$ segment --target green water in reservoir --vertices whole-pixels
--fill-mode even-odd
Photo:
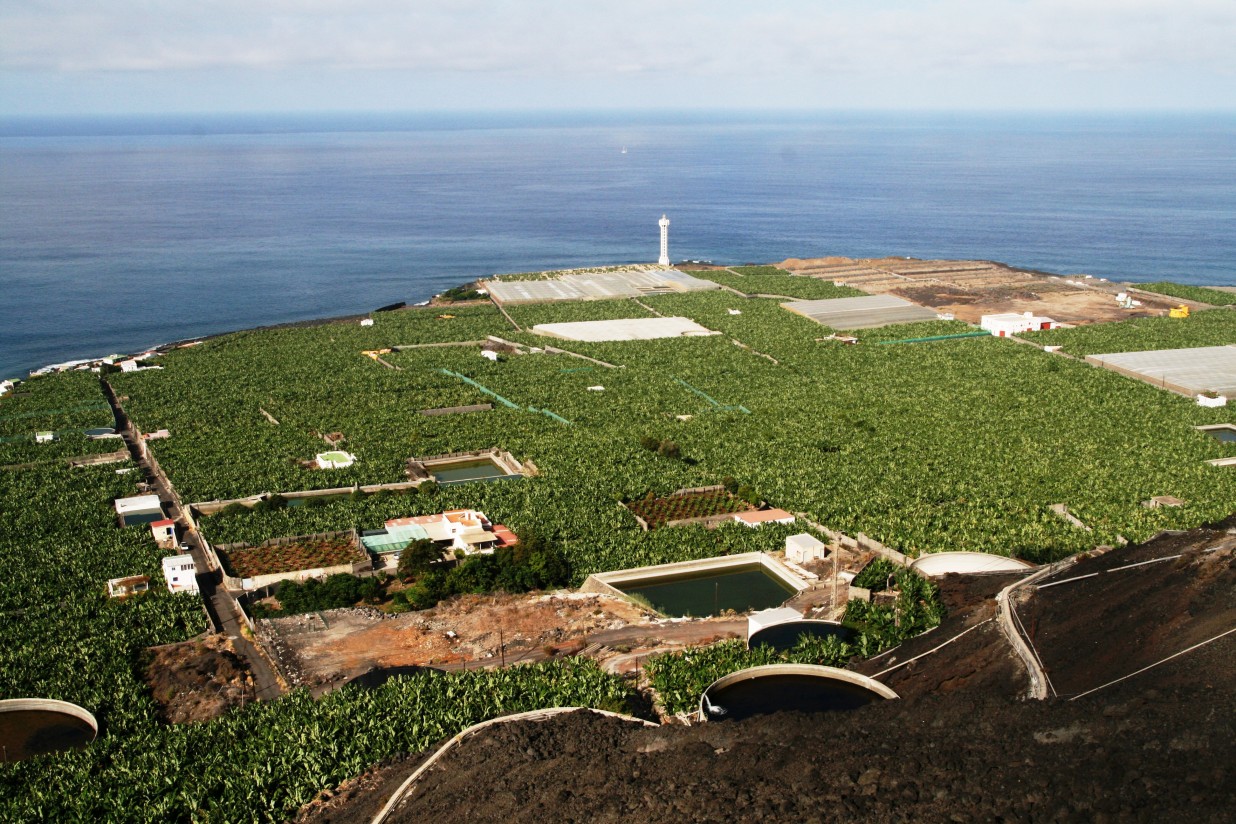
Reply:
[[[166,515],[162,511],[155,513],[131,513],[123,515],[123,520],[125,527],[140,524],[149,524],[166,519]]]
[[[464,481],[484,480],[506,476],[507,472],[488,459],[474,459],[432,467],[430,471],[434,479],[440,483],[448,483]]]
[[[677,617],[702,617],[716,615],[727,610],[742,612],[779,606],[796,593],[794,589],[771,574],[761,565],[756,564],[719,571],[707,571],[685,574],[676,578],[645,585],[625,585],[617,587],[625,594],[644,597],[657,610],[667,615]]]
[[[707,697],[713,706],[725,710],[710,715],[710,720],[740,720],[757,715],[783,711],[812,712],[851,710],[878,701],[885,700],[883,696],[864,687],[835,679],[805,674],[770,674],[739,681],[719,689],[710,690]]]

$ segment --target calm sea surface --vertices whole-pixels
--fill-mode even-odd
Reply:
[[[19,376],[33,366],[258,325],[360,312],[403,299],[414,303],[459,282],[494,273],[655,260],[661,212],[671,216],[671,257],[738,263],[821,255],[985,258],[1052,272],[1092,274],[1122,280],[1172,279],[1195,284],[1236,284],[1236,116],[684,115],[592,115],[201,118],[0,122],[0,377]]]

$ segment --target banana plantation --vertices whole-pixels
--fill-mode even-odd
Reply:
[[[563,547],[578,580],[596,572],[782,547],[803,525],[671,527],[645,532],[622,502],[727,482],[749,486],[768,502],[850,535],[861,532],[907,554],[976,549],[1044,562],[1092,547],[1220,519],[1236,509],[1236,472],[1205,461],[1236,455],[1236,447],[1195,431],[1198,425],[1230,422],[1230,410],[1206,408],[1131,379],[1007,340],[975,338],[916,343],[893,342],[967,330],[963,323],[935,322],[863,332],[859,345],[843,345],[827,328],[781,309],[779,300],[710,292],[615,301],[519,306],[510,310],[521,332],[494,305],[434,307],[376,314],[372,327],[352,322],[236,333],[161,355],[160,369],[106,376],[137,427],[171,434],[148,445],[185,502],[405,481],[408,458],[498,448],[538,468],[532,477],[339,497],[326,503],[202,517],[201,530],[215,544],[383,526],[384,520],[464,508],[479,509],[516,532],[545,534]],[[139,492],[130,463],[70,468],[67,458],[116,449],[116,441],[88,441],[83,430],[112,424],[96,375],[72,373],[28,380],[0,404],[0,698],[37,696],[78,702],[100,720],[100,738],[87,749],[0,766],[0,820],[285,820],[314,795],[395,754],[422,751],[478,720],[537,707],[580,704],[620,710],[630,697],[624,684],[587,663],[564,662],[493,671],[396,679],[375,690],[346,687],[315,702],[303,691],[195,725],[164,726],[137,672],[142,649],[192,638],[206,625],[197,597],[167,594],[160,577],[160,551],[144,527],[118,528],[111,501]],[[720,335],[641,342],[564,344],[525,331],[536,323],[652,316],[687,316]],[[1159,325],[1135,323],[1047,333],[1051,341],[1084,353],[1102,333],[1130,348]],[[1225,310],[1170,322],[1171,340],[1234,339]],[[553,353],[482,358],[480,343],[490,334],[537,348],[549,343],[594,360]],[[103,595],[109,577],[151,575],[151,593],[121,602]],[[762,270],[724,276],[746,293],[793,286]],[[676,705],[691,705],[690,669],[665,661]],[[357,459],[345,469],[308,468],[324,449],[344,449]],[[492,394],[510,400],[486,412],[424,416],[422,410],[490,403]],[[878,641],[888,615],[851,615]],[[1162,494],[1185,500],[1182,507],[1147,509],[1140,502]],[[677,459],[643,448],[648,437],[680,446]],[[718,668],[750,662],[736,650],[721,650]],[[1060,502],[1089,529],[1079,528],[1051,511]],[[36,443],[35,431],[56,431],[52,443]],[[832,661],[837,649],[802,653]]]
[[[1090,547],[1216,520],[1236,509],[1236,474],[1204,463],[1234,451],[1192,427],[1226,421],[1227,414],[1095,368],[1006,340],[986,338],[889,343],[968,329],[958,322],[933,322],[864,332],[857,347],[834,341],[825,327],[781,309],[778,301],[713,292],[626,300],[518,306],[510,313],[525,330],[534,323],[661,314],[686,316],[723,334],[699,338],[614,343],[556,342],[515,328],[492,306],[379,313],[373,327],[345,324],[240,333],[166,355],[163,370],[111,376],[128,412],[143,430],[167,428],[172,436],[151,446],[185,501],[402,481],[408,457],[498,447],[538,466],[539,476],[511,482],[443,487],[432,494],[358,500],[204,521],[204,530],[217,543],[379,525],[382,517],[419,515],[465,506],[483,509],[517,531],[534,526],[563,541],[579,574],[750,549],[775,549],[781,536],[773,530],[736,535],[690,528],[645,534],[619,501],[738,479],[771,503],[852,535],[860,531],[910,555],[945,550],[984,550],[1042,562]],[[420,343],[478,341],[489,333],[532,346],[554,343],[617,368],[565,355],[510,355],[496,362],[481,357],[479,346],[409,347],[370,360],[362,351]],[[356,462],[346,469],[307,469],[327,433],[340,433]],[[487,412],[426,417],[419,410],[490,402],[492,394],[512,401]],[[671,440],[681,448],[680,461],[641,448],[645,437]],[[1189,502],[1182,508],[1145,509],[1142,500],[1169,494]],[[1212,311],[1175,323],[1210,334]],[[1061,502],[1091,530],[1079,529],[1050,511]],[[1084,336],[1098,333],[1079,329],[1043,334]]]

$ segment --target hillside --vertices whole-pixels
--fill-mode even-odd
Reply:
[[[904,697],[849,713],[772,715],[745,721],[650,729],[584,714],[499,726],[456,747],[418,783],[391,821],[626,821],[633,815],[648,821],[909,821],[942,820],[1094,821],[1161,820],[1227,821],[1236,792],[1228,771],[1236,759],[1236,636],[1229,636],[1074,702],[1065,693],[1044,702],[1023,700],[1026,678],[1001,633],[980,631],[883,679]],[[1040,590],[1019,607],[1053,682],[1073,693],[1090,690],[1236,626],[1236,536],[1228,529],[1172,535],[1081,561],[1050,580],[1094,576]],[[994,612],[990,594],[1008,580],[953,580],[944,587],[956,612],[944,626],[859,669],[877,670],[927,651]],[[301,819],[317,824],[367,821],[417,762],[416,758],[376,775]],[[1105,570],[1182,553],[1183,557],[1110,573]]]

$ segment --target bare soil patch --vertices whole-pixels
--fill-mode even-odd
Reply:
[[[372,609],[353,608],[261,621],[261,633],[269,648],[273,648],[293,683],[315,686],[333,685],[374,669],[410,666],[455,666],[473,663],[496,664],[503,660],[504,643],[506,664],[576,652],[585,646],[589,635],[646,621],[645,612],[625,600],[601,595],[573,593],[556,595],[468,595],[450,599],[429,610],[392,615]]]
[[[788,259],[778,265],[792,273],[841,282],[872,294],[892,294],[943,312],[951,312],[959,320],[977,324],[984,314],[1031,312],[1071,324],[1117,321],[1133,317],[1162,316],[1180,300],[1139,292],[1137,298],[1143,306],[1123,310],[1116,302],[1115,295],[1126,288],[1119,284],[1082,276],[1064,277],[1023,270],[988,261],[921,260],[900,258],[852,259],[831,257],[812,259]]]
[[[220,716],[232,707],[254,701],[255,691],[252,675],[243,657],[236,651],[232,641],[224,635],[210,635],[203,639],[148,649],[149,659],[144,669],[143,678],[166,721],[173,724],[203,721]]]

